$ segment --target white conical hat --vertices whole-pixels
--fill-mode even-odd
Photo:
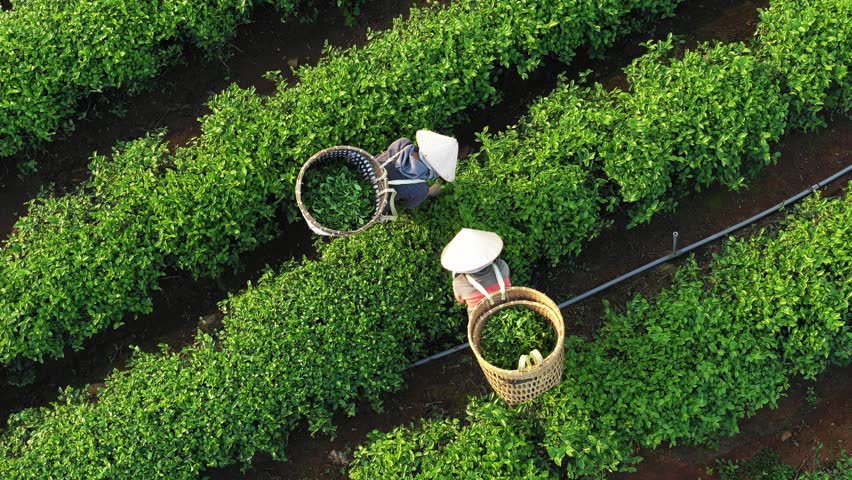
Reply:
[[[416,134],[416,141],[423,159],[427,161],[438,174],[441,177],[451,183],[455,178],[459,147],[458,142],[455,138],[443,135],[427,130],[419,130]]]
[[[444,268],[456,273],[469,273],[477,271],[487,266],[497,259],[503,248],[503,239],[496,233],[473,229],[463,228],[458,233],[443,249],[441,257],[441,263]]]

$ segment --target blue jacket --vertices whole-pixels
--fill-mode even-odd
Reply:
[[[398,153],[402,152],[396,160],[385,166],[389,180],[418,179],[429,180],[437,178],[437,174],[428,163],[414,158],[414,154],[418,149],[409,138],[400,138],[392,143],[385,152],[375,158],[381,164]],[[396,204],[408,209],[413,209],[420,205],[429,196],[429,185],[425,182],[403,185],[394,185],[390,186],[397,191]]]

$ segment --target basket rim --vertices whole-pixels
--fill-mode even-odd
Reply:
[[[347,145],[338,145],[321,150],[310,157],[302,166],[296,180],[295,190],[297,205],[303,217],[308,224],[330,236],[350,236],[361,232],[378,222],[383,215],[387,204],[388,194],[379,194],[379,203],[371,219],[359,228],[352,230],[339,230],[323,225],[314,218],[305,206],[302,199],[302,189],[305,173],[316,163],[318,159],[330,152],[342,150],[354,151],[368,160],[373,170],[375,178],[381,177],[383,168],[373,155],[360,148]],[[389,181],[385,177],[377,183],[379,191],[387,190]]]
[[[524,380],[535,377],[547,367],[552,367],[555,362],[560,362],[564,356],[565,331],[564,320],[556,304],[544,294],[533,289],[522,287],[510,287],[507,291],[507,300],[498,299],[493,305],[479,313],[479,308],[486,299],[479,303],[468,323],[468,342],[478,362],[483,366],[509,380]],[[532,305],[544,307],[551,313],[546,317],[556,330],[557,340],[555,347],[547,356],[539,367],[522,372],[517,370],[509,370],[496,367],[485,359],[478,342],[474,342],[473,333],[475,326],[487,320],[489,316],[504,309],[519,305],[528,306]],[[509,299],[510,292],[514,290],[514,293],[521,293],[541,297],[541,300],[523,299]]]

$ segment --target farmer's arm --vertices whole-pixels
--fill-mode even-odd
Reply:
[[[465,294],[473,287],[466,279],[463,275],[457,275],[453,281],[453,288],[454,296],[457,302],[463,304],[467,302],[464,299]]]

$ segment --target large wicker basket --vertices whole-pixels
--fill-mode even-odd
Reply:
[[[388,195],[381,193],[386,191],[388,187],[388,179],[382,174],[383,170],[381,166],[372,155],[365,151],[356,147],[346,146],[335,146],[316,153],[303,165],[297,177],[295,191],[298,206],[302,215],[313,232],[320,235],[337,237],[353,235],[362,232],[377,222],[381,220],[388,200]],[[375,210],[371,219],[365,224],[355,230],[343,231],[334,229],[320,224],[305,207],[302,198],[303,179],[308,170],[331,162],[347,162],[355,166],[371,183],[376,194],[375,199]]]
[[[532,289],[521,287],[513,287],[506,290],[506,299],[502,300],[499,294],[495,294],[493,305],[486,299],[480,302],[471,314],[468,326],[468,339],[472,350],[489,383],[496,393],[511,406],[532,399],[561,382],[563,368],[565,328],[561,311],[551,299],[542,293]],[[496,367],[487,362],[483,356],[481,348],[482,332],[489,319],[501,310],[517,306],[523,306],[536,312],[550,321],[557,335],[555,350],[545,357],[541,365],[525,371],[507,370]]]

